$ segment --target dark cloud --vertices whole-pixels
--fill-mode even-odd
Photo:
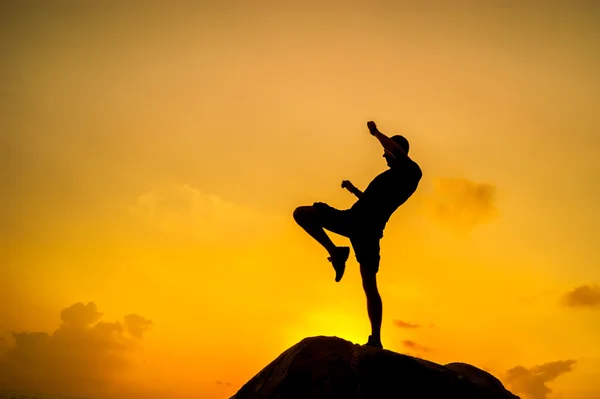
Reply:
[[[571,371],[576,362],[575,360],[565,360],[563,361],[556,361],[547,363],[528,369],[520,365],[508,370],[505,379],[506,384],[514,393],[525,395],[529,398],[534,399],[545,399],[553,391],[546,385],[561,375]]]
[[[59,328],[52,333],[42,332],[21,332],[13,333],[13,344],[0,360],[0,386],[6,389],[29,391],[34,388],[36,393],[99,397],[104,393],[108,396],[108,390],[123,382],[122,377],[132,366],[127,355],[140,344],[143,333],[152,322],[140,316],[130,315],[126,318],[124,323],[99,321],[103,314],[98,312],[95,304],[91,302],[86,305],[77,303],[63,310],[60,315],[62,322]]]
[[[231,383],[227,381],[222,381],[218,380],[216,381],[217,385],[225,385],[223,386],[231,387],[232,385]]]
[[[127,328],[128,333],[133,337],[138,339],[142,338],[143,333],[150,329],[152,325],[152,321],[148,320],[141,316],[135,314],[131,314],[124,317],[124,321]]]
[[[431,352],[431,348],[422,345],[410,340],[405,340],[401,342],[404,346],[418,353],[425,352]]]
[[[563,303],[567,306],[572,307],[579,307],[600,308],[600,286],[594,285],[583,285],[576,288],[564,295],[563,299]]]
[[[0,355],[7,349],[9,345],[9,340],[6,338],[8,337],[0,336]]]
[[[393,322],[396,327],[408,329],[414,329],[422,327],[418,324],[414,324],[397,319],[395,320],[393,320]]]
[[[496,198],[496,186],[486,183],[477,183],[464,178],[441,178],[434,181],[434,188],[433,195],[428,198],[427,204],[430,215],[438,222],[444,226],[460,232],[467,232],[473,229],[477,225],[488,222],[497,215],[497,210],[495,206]]]
[[[99,321],[102,316],[102,313],[98,312],[96,306],[92,301],[86,305],[82,303],[77,303],[61,311],[61,319],[63,322],[63,326],[77,328],[85,328]]]

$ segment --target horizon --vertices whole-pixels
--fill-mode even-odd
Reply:
[[[8,53],[3,66],[3,133],[2,228],[4,263],[0,275],[0,357],[0,392],[27,388],[68,397],[152,399],[227,398],[286,349],[308,336],[333,335],[360,344],[367,342],[369,326],[358,266],[352,250],[343,280],[337,284],[326,254],[293,220],[294,208],[320,201],[345,210],[356,199],[339,186],[348,179],[361,190],[387,167],[380,146],[365,126],[372,119],[385,135],[403,134],[410,143],[410,155],[424,171],[417,193],[394,213],[383,234],[378,284],[383,300],[383,348],[441,363],[464,362],[488,371],[522,399],[592,399],[600,397],[600,257],[597,245],[600,185],[600,97],[599,5],[522,2],[512,7],[466,4],[350,1],[338,6],[266,2],[252,6],[240,1],[203,2],[130,5],[4,3],[0,39]],[[348,240],[330,233],[336,245],[349,245]]]

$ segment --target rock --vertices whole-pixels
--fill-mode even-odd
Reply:
[[[504,388],[501,382],[488,373],[468,364],[454,363],[444,366],[424,360],[386,350],[361,346],[336,337],[319,336],[304,339],[284,352],[246,383],[231,399],[364,399],[387,398],[412,399],[520,399]]]

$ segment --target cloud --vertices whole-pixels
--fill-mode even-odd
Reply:
[[[426,352],[430,352],[433,350],[432,349],[422,345],[410,340],[405,340],[401,342],[404,346],[410,349],[415,351],[417,353]]]
[[[6,337],[2,336],[0,336],[0,354],[4,352],[9,346],[9,341]]]
[[[63,310],[60,314],[62,322],[57,330],[52,333],[42,332],[13,332],[13,344],[0,360],[0,388],[27,391],[35,389],[36,393],[81,396],[109,395],[109,390],[124,383],[123,376],[133,365],[128,356],[140,343],[151,321],[136,315],[127,316],[124,323],[99,321],[102,316],[94,303],[77,303]]]
[[[134,314],[129,314],[124,317],[124,321],[128,332],[131,336],[137,339],[142,339],[143,333],[150,329],[153,324],[151,320],[148,320],[141,316]]]
[[[181,235],[209,241],[221,242],[225,238],[244,238],[255,237],[258,231],[265,231],[264,227],[277,219],[272,215],[268,215],[246,207],[228,202],[218,196],[206,193],[190,185],[175,183],[164,183],[156,186],[150,190],[138,196],[134,205],[128,208],[136,217],[150,227],[163,233]],[[261,225],[261,229],[255,229]]]
[[[465,178],[440,178],[435,180],[432,194],[424,197],[424,204],[427,214],[443,226],[465,234],[470,231],[476,226],[491,221],[498,213],[495,205],[496,199],[496,187],[491,184],[474,182]]]
[[[61,319],[63,322],[62,326],[77,328],[85,328],[99,321],[102,316],[102,313],[98,312],[96,306],[92,301],[86,305],[82,303],[77,303],[61,311]]]
[[[520,365],[508,370],[505,379],[506,384],[510,389],[516,393],[525,395],[531,399],[546,399],[552,391],[546,384],[556,379],[561,375],[572,371],[572,367],[577,362],[574,360],[561,360],[547,363],[528,369]]]
[[[596,308],[600,307],[600,286],[594,285],[582,285],[569,292],[565,294],[563,298],[563,302],[566,306],[571,307],[583,307]]]
[[[420,328],[421,326],[417,324],[414,324],[397,319],[395,320],[393,320],[393,322],[396,327],[408,329],[413,329]]]

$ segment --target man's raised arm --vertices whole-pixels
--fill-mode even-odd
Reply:
[[[405,151],[396,142],[379,131],[374,121],[370,121],[366,123],[370,133],[379,140],[383,147],[385,151],[394,157],[398,158],[402,156],[406,157],[407,155]]]

